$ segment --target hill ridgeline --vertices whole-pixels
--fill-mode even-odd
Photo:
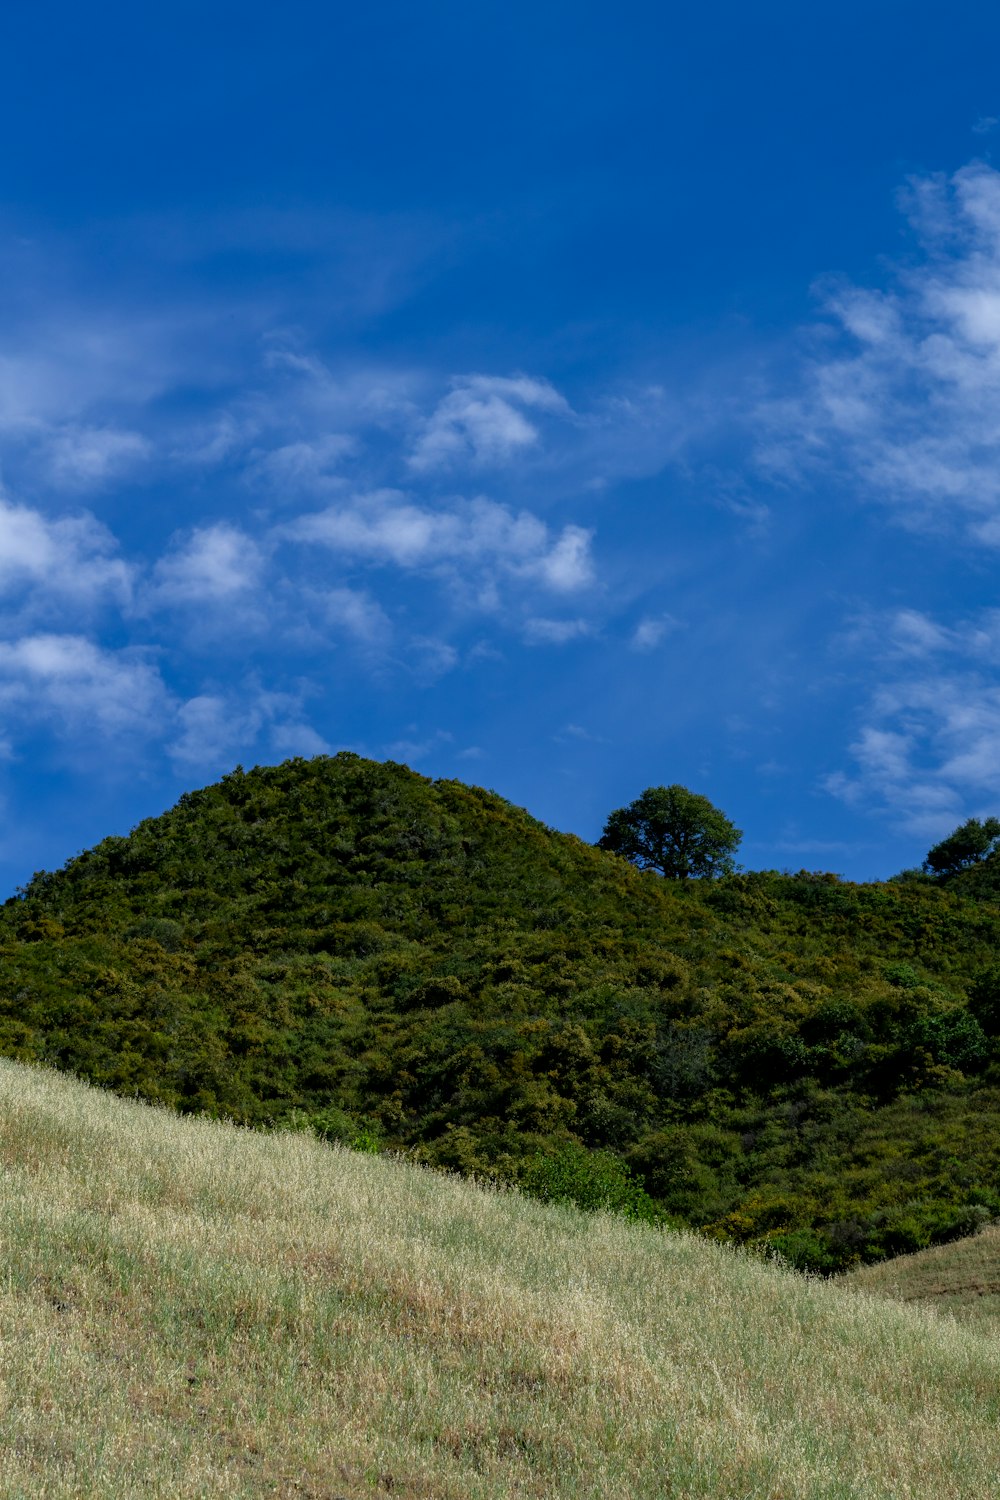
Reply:
[[[539,1196],[619,1207],[633,1217],[690,1225],[721,1239],[764,1246],[800,1266],[827,1272],[953,1239],[1000,1214],[1000,908],[994,901],[928,880],[852,885],[829,875],[732,874],[715,881],[669,881],[545,826],[490,792],[346,754],[233,773],[120,838],[109,838],[53,873],[41,873],[0,911],[0,1053],[22,1061],[47,1063],[129,1096],[253,1125],[295,1125],[329,1139],[404,1151],[431,1165],[519,1183]]]

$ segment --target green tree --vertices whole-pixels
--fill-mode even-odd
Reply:
[[[980,863],[993,853],[1000,838],[1000,819],[991,816],[983,821],[972,817],[954,831],[950,836],[931,848],[924,862],[924,869],[931,873],[944,876],[955,875]]]
[[[706,798],[679,785],[649,787],[633,803],[611,812],[598,846],[623,856],[643,868],[655,869],[668,878],[716,877],[734,870],[734,855],[743,833]]]

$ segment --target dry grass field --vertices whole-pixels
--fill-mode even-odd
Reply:
[[[518,1497],[752,1500],[992,1498],[1000,1491],[1000,1344],[953,1320],[863,1292],[853,1294],[698,1240],[532,1203],[395,1161],[332,1149],[304,1136],[256,1134],[131,1104],[58,1076],[0,1062],[2,1497],[14,1497],[295,1497],[299,1500],[487,1500]]]
[[[842,1279],[849,1288],[894,1298],[954,1316],[966,1325],[1000,1340],[1000,1226],[992,1226],[979,1235],[879,1264],[860,1268]]]

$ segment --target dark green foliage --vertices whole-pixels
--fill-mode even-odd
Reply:
[[[991,964],[976,975],[969,989],[968,1009],[979,1025],[984,1034],[995,1042],[1000,1036],[1000,964]]]
[[[519,1179],[523,1191],[546,1202],[570,1204],[586,1210],[601,1210],[618,1213],[636,1222],[662,1223],[666,1216],[640,1184],[634,1180],[629,1168],[618,1158],[607,1152],[588,1150],[576,1142],[567,1142],[555,1150],[536,1154],[524,1163]]]
[[[0,1052],[65,1068],[124,1093],[254,1124],[304,1128],[359,1148],[404,1150],[429,1164],[520,1184],[528,1190],[690,1224],[718,1237],[773,1249],[795,1264],[823,1272],[965,1233],[1000,1209],[1000,905],[963,885],[975,871],[860,887],[825,874],[741,873],[705,881],[667,880],[544,826],[489,792],[344,755],[235,773],[51,874],[40,874],[0,912]]]
[[[634,802],[611,813],[598,846],[624,857],[644,869],[652,869],[669,878],[715,877],[733,871],[733,857],[743,834],[709,800],[678,785],[647,788]]]
[[[368,1154],[378,1154],[383,1146],[382,1133],[377,1122],[357,1120],[334,1104],[310,1113],[303,1110],[296,1109],[277,1122],[280,1129],[305,1132],[330,1143],[337,1143]]]
[[[969,819],[944,840],[931,848],[924,863],[924,870],[940,876],[956,875],[984,861],[995,849],[1000,838],[1000,820],[992,816],[984,821],[974,818]]]

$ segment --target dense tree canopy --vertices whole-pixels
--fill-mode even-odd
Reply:
[[[1000,819],[990,817],[982,821],[976,818],[970,818],[945,839],[930,849],[923,868],[930,873],[946,877],[956,875],[979,864],[995,851],[1000,840]]]
[[[668,878],[679,879],[719,876],[734,870],[733,858],[743,833],[706,798],[676,785],[649,787],[632,803],[611,813],[598,846],[623,856],[642,868],[654,869]]]

